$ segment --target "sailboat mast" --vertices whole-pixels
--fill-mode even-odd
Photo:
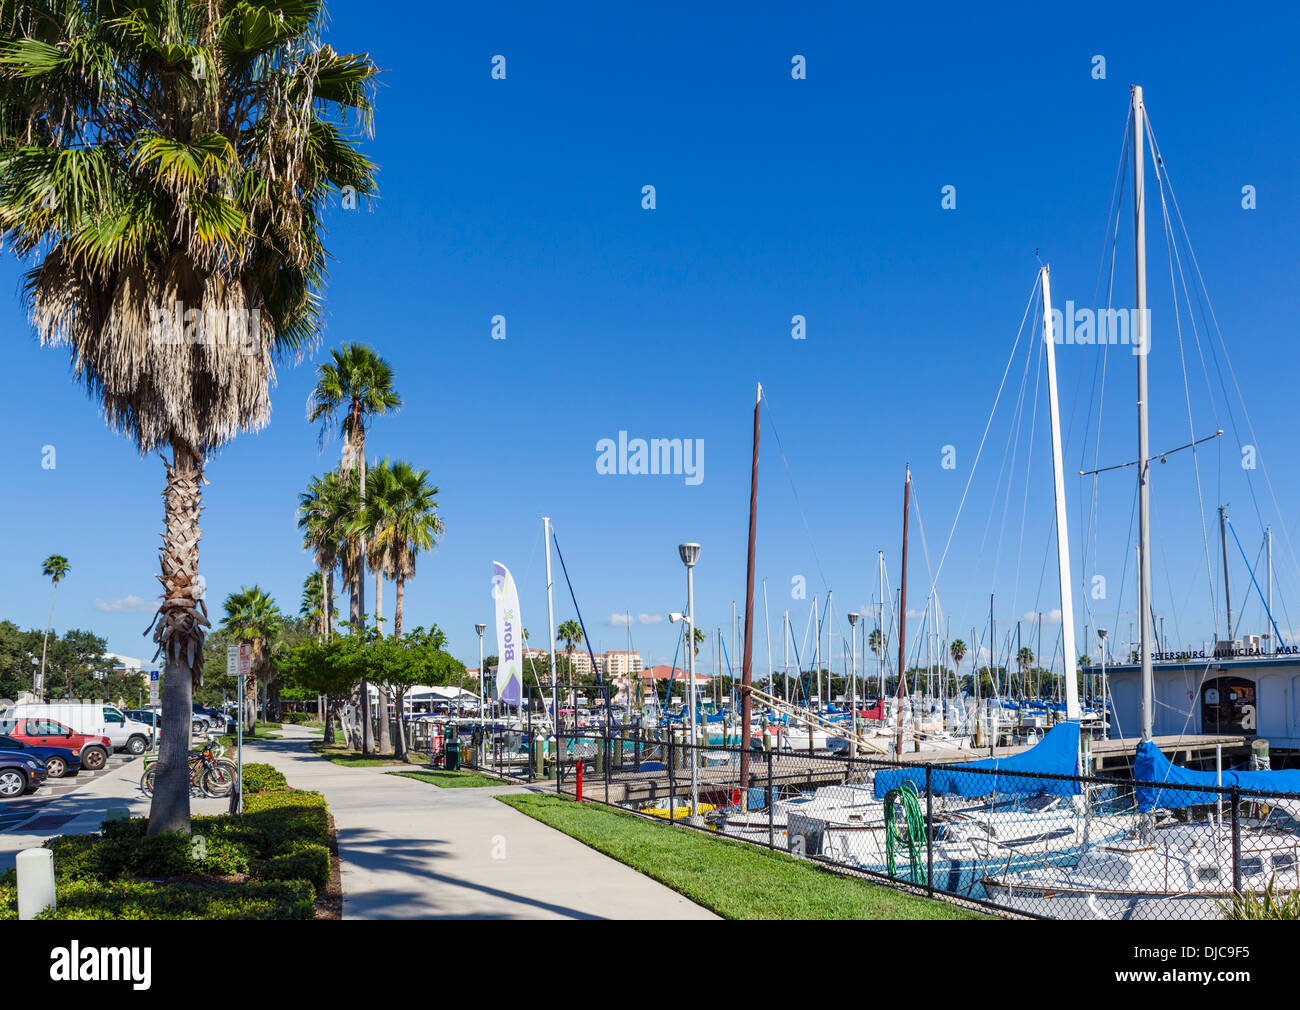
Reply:
[[[1072,721],[1080,719],[1080,709],[1078,696],[1072,591],[1061,436],[1050,287],[1050,270],[1045,264],[1041,269],[1044,310],[1044,333],[1048,378],[1053,462],[1059,592],[1062,616],[1062,641],[1065,687],[1066,719]]]
[[[903,709],[902,704],[905,694],[906,644],[905,640],[906,620],[907,566],[908,540],[908,517],[910,509],[910,463],[906,470],[904,494],[903,528],[900,587],[899,624],[899,649],[897,697],[898,707],[898,726],[895,749],[896,756],[901,757],[903,744]]]
[[[1225,593],[1225,605],[1227,624],[1227,632],[1226,637],[1230,642],[1233,638],[1233,628],[1229,572],[1228,552],[1226,541],[1226,508],[1222,505],[1218,507],[1220,524],[1221,548],[1223,563],[1223,577]]]
[[[785,609],[783,619],[783,657],[784,679],[784,696],[785,702],[788,707],[790,700],[789,659],[790,630],[789,625],[789,611]]]
[[[1144,162],[1145,112],[1142,86],[1134,86],[1132,92],[1135,240],[1138,424],[1139,560],[1139,640],[1142,692],[1142,741],[1149,741],[1153,738],[1154,718],[1154,690],[1150,628],[1151,598],[1150,533],[1150,488],[1148,426],[1148,362],[1149,341],[1146,278]]]
[[[756,526],[761,393],[761,384],[757,384],[753,421],[753,437],[749,515],[748,544],[742,672],[740,784],[743,810],[747,808],[751,743],[751,694],[753,646],[754,583],[756,555]]]
[[[883,550],[878,550],[878,568],[879,584],[878,607],[878,619],[877,626],[879,639],[876,651],[879,669],[879,677],[880,689],[879,696],[882,706],[882,713],[885,696],[885,661],[884,656],[885,642],[883,629],[884,605],[884,585],[885,571]]]

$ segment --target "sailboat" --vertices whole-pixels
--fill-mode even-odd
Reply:
[[[1169,789],[1135,788],[1135,810],[1125,839],[1084,846],[1077,860],[1065,866],[1043,866],[995,874],[982,881],[989,898],[1001,905],[1054,917],[1147,919],[1219,917],[1237,893],[1275,888],[1288,891],[1300,888],[1300,827],[1295,818],[1300,794],[1279,805],[1274,794],[1300,791],[1300,772],[1197,772],[1175,767],[1154,744],[1155,697],[1152,640],[1150,508],[1147,353],[1138,353],[1137,360],[1138,428],[1138,609],[1141,704],[1141,740],[1137,749],[1134,780],[1168,783]],[[1131,94],[1138,347],[1149,347],[1146,285],[1144,155],[1146,120],[1142,87],[1134,86]],[[1224,784],[1264,794],[1225,819],[1221,788]],[[1204,821],[1190,822],[1183,816],[1190,807],[1210,810]],[[1204,786],[1202,793],[1179,786]]]

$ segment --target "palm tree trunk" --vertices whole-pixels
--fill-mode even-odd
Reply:
[[[401,638],[402,630],[403,605],[404,595],[404,580],[399,569],[395,579],[395,593],[394,632],[393,636],[396,640]]]
[[[325,611],[326,628],[325,633],[326,642],[332,637],[333,631],[333,567],[326,574],[326,588]]]
[[[41,664],[41,688],[37,698],[38,702],[44,702],[44,693],[46,665],[46,652],[48,637],[52,624],[52,618],[57,592],[57,580],[53,580],[53,584],[51,605],[47,622],[47,626],[43,640]]]
[[[202,464],[190,447],[177,440],[173,442],[173,461],[166,466],[165,517],[160,580],[164,587],[164,598],[156,617],[153,636],[165,658],[162,693],[161,732],[158,767],[147,830],[150,835],[168,831],[190,832],[190,801],[188,755],[191,725],[193,675],[202,670],[204,627],[209,625],[198,579]]]
[[[377,746],[380,753],[387,753],[392,750],[389,711],[389,697],[386,684],[381,681],[376,684],[378,708],[377,718],[378,722]],[[383,578],[382,569],[375,572],[375,622],[382,638]]]
[[[399,686],[395,691],[395,710],[397,714],[396,731],[394,738],[394,757],[404,761],[408,759],[409,750],[403,716],[404,710],[404,701],[405,689]]]

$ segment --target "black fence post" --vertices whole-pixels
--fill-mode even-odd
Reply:
[[[613,745],[612,738],[607,734],[603,739],[602,746],[605,750],[604,761],[603,760],[604,770],[605,802],[608,806],[609,800],[609,792],[611,780],[611,769],[610,767],[613,755]]]
[[[766,785],[767,795],[766,799],[768,812],[769,848],[775,848],[774,823],[774,801],[773,778],[773,749],[770,745],[767,749],[767,781]]]
[[[675,814],[676,775],[675,770],[676,756],[675,751],[676,745],[675,734],[669,726],[669,733],[668,762],[670,791],[669,796],[669,820],[673,821]]]
[[[924,767],[926,771],[926,848],[927,868],[926,872],[927,882],[927,894],[932,897],[934,892],[933,881],[933,836],[932,803],[933,799],[932,784],[932,766],[928,764]]]
[[[1238,786],[1231,786],[1230,791],[1232,846],[1232,872],[1234,896],[1239,895],[1241,891],[1241,861],[1239,807],[1240,794]]]

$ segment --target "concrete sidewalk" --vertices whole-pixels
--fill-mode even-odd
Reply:
[[[292,786],[323,792],[336,821],[346,918],[385,919],[436,918],[682,919],[713,918],[717,916],[646,876],[495,800],[497,793],[525,791],[519,787],[441,789],[422,782],[385,773],[393,768],[344,768],[314,755],[306,744],[320,736],[286,725],[282,739],[246,744],[245,760],[270,763],[284,773]]]

